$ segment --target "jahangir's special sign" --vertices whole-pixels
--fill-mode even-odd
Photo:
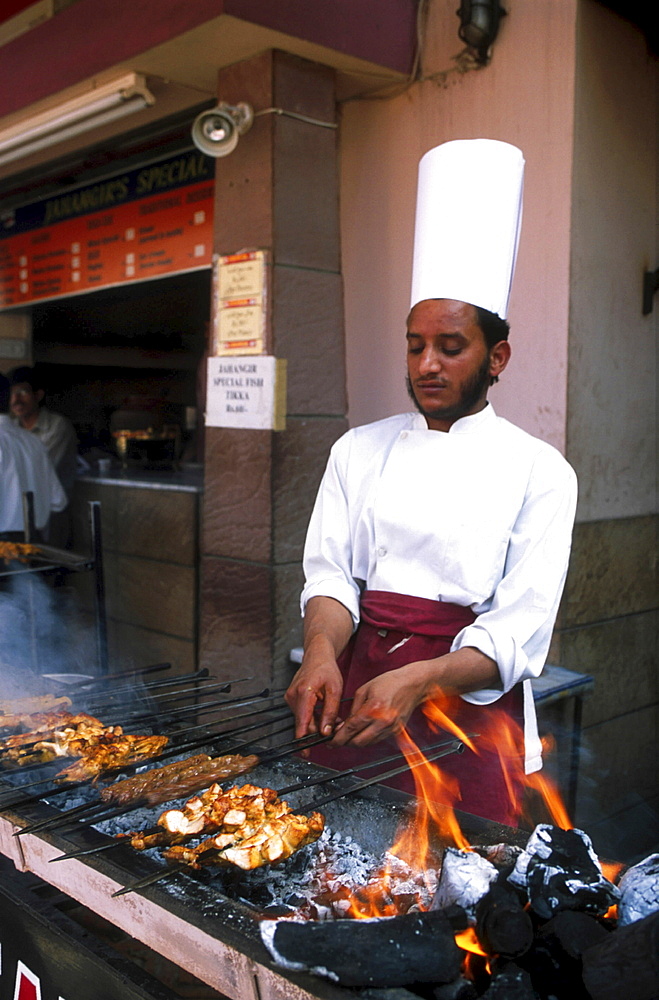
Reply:
[[[211,266],[215,160],[196,150],[189,150],[0,214],[0,310],[44,300]]]

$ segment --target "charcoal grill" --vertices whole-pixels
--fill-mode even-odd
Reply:
[[[81,826],[72,830],[14,836],[15,831],[36,820],[56,814],[57,810],[45,803],[36,804],[0,814],[0,850],[20,871],[33,873],[232,1000],[262,1000],[286,997],[343,1000],[355,993],[307,974],[289,972],[274,965],[259,935],[260,906],[245,899],[245,886],[249,884],[249,873],[241,874],[238,886],[218,876],[201,878],[187,873],[156,884],[140,892],[113,898],[112,893],[157,869],[156,863],[126,847],[57,863],[50,862],[63,853],[107,843],[107,838],[94,829]],[[392,844],[397,827],[411,815],[412,796],[377,784],[359,794],[348,796],[326,807],[327,824],[379,853]],[[464,833],[473,843],[498,843],[504,841],[522,846],[528,835],[470,815],[457,814]],[[312,775],[325,776],[328,769],[307,762],[289,760],[280,772],[282,784]],[[258,785],[272,779],[272,774],[260,775],[258,768],[248,779]]]

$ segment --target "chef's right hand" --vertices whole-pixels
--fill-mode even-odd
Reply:
[[[311,734],[332,735],[338,720],[338,713],[343,685],[343,678],[335,660],[324,660],[316,663],[306,662],[306,656],[285,694],[285,700],[296,716],[296,738]]]

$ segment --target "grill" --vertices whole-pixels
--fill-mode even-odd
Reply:
[[[55,862],[63,854],[108,845],[107,835],[83,823],[61,830],[48,830],[16,836],[18,830],[58,815],[80,802],[75,790],[51,798],[5,809],[0,815],[0,852],[22,872],[30,872],[233,1000],[263,1000],[267,997],[341,997],[353,994],[331,983],[304,973],[293,973],[274,965],[260,937],[259,918],[273,906],[267,888],[271,880],[264,870],[252,873],[224,869],[198,874],[184,872],[157,882],[136,892],[114,897],[121,889],[162,870],[162,864],[124,845],[72,859]],[[397,827],[411,815],[411,798],[403,793],[377,784],[329,803],[323,810],[329,828],[344,841],[367,846],[375,857],[392,845]],[[333,772],[303,760],[290,758],[277,764],[260,766],[241,780],[276,788],[309,778],[325,778]],[[475,843],[520,842],[520,832],[462,814],[462,828]],[[286,870],[291,867],[291,891],[295,891],[309,861],[311,848],[306,848],[277,872],[280,899],[287,895]],[[163,806],[143,815],[129,814],[117,821],[117,830],[152,825]],[[286,797],[293,807],[314,798],[314,790],[307,789]],[[266,757],[274,740],[265,740],[248,751]],[[232,752],[216,743],[210,753]]]
[[[574,965],[575,926],[583,936],[584,972],[595,985],[594,1000],[609,1000],[610,967],[625,970],[626,979],[613,982],[618,995],[629,994],[628,984],[648,980],[636,1000],[652,1000],[653,954],[659,927],[659,859],[645,864],[640,895],[645,916],[620,931],[604,913],[623,894],[602,874],[587,837],[579,831],[540,823],[533,835],[462,813],[455,814],[463,835],[478,851],[460,851],[432,838],[423,876],[431,885],[420,912],[396,910],[408,946],[400,946],[388,920],[323,922],[315,917],[343,915],[341,890],[362,889],[372,874],[380,892],[380,861],[405,825],[417,834],[415,799],[380,783],[385,774],[378,766],[378,778],[348,771],[341,775],[290,754],[289,721],[282,727],[281,696],[266,691],[237,698],[225,684],[222,704],[193,746],[212,755],[256,754],[259,764],[226,784],[250,784],[281,791],[294,813],[322,808],[327,826],[321,838],[275,867],[247,871],[231,866],[201,869],[167,868],[158,851],[140,853],[115,838],[117,832],[150,830],[165,807],[160,805],[108,816],[99,812],[97,791],[87,782],[56,786],[48,779],[44,795],[17,789],[8,770],[0,787],[0,851],[21,873],[28,871],[231,1000],[264,1000],[268,998],[355,998],[354,990],[369,982],[388,992],[402,985],[426,999],[429,989],[420,989],[398,969],[417,947],[415,926],[431,951],[462,961],[453,934],[476,924],[478,941],[496,942],[489,955],[542,961],[547,940],[567,955],[568,991],[581,983],[581,955]],[[160,701],[160,681],[147,682],[149,712],[156,703],[159,733],[167,718],[177,755],[190,755],[189,728],[173,704],[179,679],[172,683],[172,705]],[[328,965],[303,958],[316,941],[316,950],[337,958],[346,940],[355,954],[372,956],[355,974],[351,959],[335,982],[326,977]],[[216,696],[212,678],[195,674],[191,698]],[[379,944],[384,942],[389,969],[372,971]],[[337,858],[355,860],[352,884],[336,866]],[[522,968],[495,972],[517,983],[530,974]],[[277,925],[278,917],[303,914],[313,919],[305,923]],[[456,752],[460,745],[455,739],[426,754]],[[415,895],[403,880],[391,892],[401,898]],[[316,929],[324,926],[330,951],[324,953]],[[413,973],[424,972],[424,952],[409,967]],[[485,855],[509,855],[496,867]],[[114,687],[114,712],[122,704]],[[209,706],[194,702],[193,715]],[[90,825],[89,815],[97,815],[97,829]],[[526,893],[533,915],[523,909]],[[333,873],[323,884],[318,872]],[[486,845],[501,845],[496,852],[485,851]]]

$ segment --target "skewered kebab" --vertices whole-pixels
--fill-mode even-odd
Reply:
[[[206,792],[189,800],[182,809],[168,809],[157,819],[161,830],[153,834],[131,833],[120,836],[130,839],[131,846],[138,850],[169,844],[163,855],[167,860],[197,869],[208,864],[233,864],[247,870],[284,860],[297,850],[317,840],[324,828],[324,818],[316,811],[308,817],[293,813],[286,801],[281,800],[273,789],[251,785],[235,786],[225,792],[215,783]],[[210,832],[215,834],[204,839],[194,848],[176,842]]]
[[[74,741],[85,745],[78,747],[82,752],[76,761],[57,773],[53,779],[56,783],[75,782],[86,779],[96,779],[104,772],[153,757],[160,753],[169,742],[169,737],[158,735],[135,735],[114,733],[87,740]]]
[[[0,558],[8,561],[15,560],[23,562],[27,562],[30,556],[40,553],[38,546],[28,543],[17,543],[5,541],[0,541]]]
[[[242,735],[280,721],[285,717],[290,720],[288,708],[280,714],[272,714],[274,709],[270,706],[263,709],[235,715],[228,721],[235,722],[245,718],[252,719],[260,715],[267,716],[249,725],[213,733],[209,733],[207,725],[203,724],[187,729],[186,735],[195,730],[203,730],[204,736],[175,745],[156,755],[158,760],[180,755],[238,735]],[[60,793],[88,784],[90,778],[65,783],[62,787],[24,795],[25,787],[29,788],[46,782],[50,783],[54,780],[50,777],[33,782],[28,786],[21,786],[20,795],[0,802],[0,808],[5,809],[37,802],[46,797],[51,798]],[[68,814],[64,816],[30,825],[22,830],[16,831],[17,836],[64,820],[68,822]],[[260,696],[253,696],[249,698],[222,703],[222,707],[228,706],[235,707],[239,704],[250,704]],[[123,763],[115,765],[117,770],[135,770],[143,764],[142,759],[130,764]],[[249,745],[254,740],[243,740],[232,748],[235,751]],[[87,803],[84,809],[93,808],[99,803]],[[292,728],[294,724],[291,720],[285,727]],[[79,812],[83,807],[79,807],[69,813]]]
[[[222,833],[229,838],[216,845],[225,847],[232,843],[236,834],[247,825],[245,836],[251,835],[269,818],[276,818],[288,810],[286,803],[281,804],[275,791],[248,784],[240,787],[235,786],[224,792],[218,783],[214,783],[206,791],[189,799],[182,808],[165,810],[156,821],[161,829],[154,832],[142,831],[120,834],[117,839],[128,839],[134,849],[140,851],[175,844],[196,836]]]
[[[238,754],[225,755],[214,758],[207,754],[198,754],[188,758],[137,774],[101,789],[100,797],[103,802],[119,805],[133,804],[137,802],[141,805],[156,805],[170,800],[174,797],[183,797],[224,779],[237,776],[257,766],[259,758],[254,755],[242,756]]]
[[[32,728],[33,720],[37,719],[37,726],[42,716],[64,710],[72,705],[71,699],[65,696],[59,697],[52,695],[30,697],[0,702],[0,729]]]
[[[77,761],[58,772],[53,778],[56,783],[97,777],[104,770],[150,757],[160,752],[170,740],[165,736],[126,735],[121,726],[106,726],[98,719],[85,713],[80,713],[76,716],[70,716],[63,726],[49,730],[46,739],[39,740],[28,747],[21,746],[21,736],[11,737],[4,743],[13,742],[19,744],[6,748],[6,756],[20,764],[31,763],[36,759],[41,763],[47,763],[59,757],[78,757]]]
[[[39,760],[43,764],[58,757],[69,756],[67,749],[72,740],[90,738],[110,731],[114,731],[116,727],[107,727],[97,718],[87,713],[76,713],[61,712],[41,716],[37,723],[32,715],[32,728],[27,732],[15,734],[0,741],[0,751],[4,752],[5,758],[14,761],[20,766]]]

